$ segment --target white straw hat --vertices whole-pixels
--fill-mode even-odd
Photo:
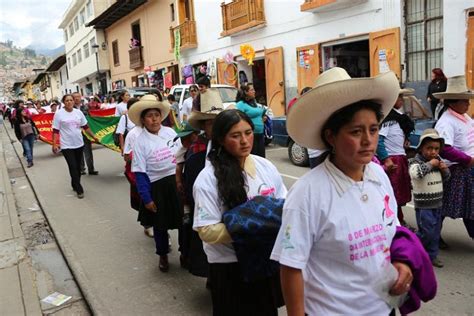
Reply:
[[[444,138],[440,136],[436,129],[431,128],[423,131],[422,135],[420,137],[419,142],[416,148],[418,150],[425,139],[439,140],[441,143],[441,149],[444,145]]]
[[[466,79],[464,75],[460,75],[458,76],[450,77],[447,81],[447,88],[445,92],[433,93],[433,96],[438,99],[470,99],[474,98],[474,92],[468,89],[466,83]]]
[[[162,122],[167,117],[170,111],[170,104],[166,101],[158,101],[154,95],[144,95],[140,100],[133,104],[128,112],[128,116],[133,123],[139,126],[143,125],[140,118],[141,114],[144,110],[149,109],[155,108],[160,110]]]
[[[388,115],[395,103],[400,92],[399,83],[396,75],[392,72],[387,72],[371,78],[351,78],[343,68],[335,67],[321,74],[316,80],[314,88],[300,97],[294,105],[288,115],[287,124],[287,130],[290,137],[297,143],[307,148],[318,149],[326,149],[326,146],[321,136],[323,126],[331,115],[335,112],[353,103],[364,100],[369,100],[381,105],[381,110],[384,116]]]
[[[216,116],[224,110],[223,103],[219,91],[216,89],[211,88],[204,93],[200,93],[200,101],[201,111],[192,111],[189,117],[188,121],[190,125],[196,129],[201,129],[200,122],[204,120],[214,119]]]

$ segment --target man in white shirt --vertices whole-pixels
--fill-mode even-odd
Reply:
[[[193,101],[195,99],[199,92],[197,85],[191,85],[189,89],[190,97],[189,97],[182,103],[182,107],[180,110],[180,120],[183,121],[187,121],[188,118],[191,113],[192,109]]]

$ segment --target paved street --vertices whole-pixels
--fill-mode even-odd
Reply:
[[[82,182],[85,189],[85,200],[77,199],[70,188],[66,164],[62,155],[53,156],[49,145],[38,142],[35,147],[35,166],[27,172],[59,243],[65,253],[69,264],[86,299],[95,313],[102,315],[210,315],[210,295],[205,288],[205,280],[193,276],[179,268],[176,233],[172,232],[173,250],[170,260],[171,268],[169,274],[160,273],[158,269],[158,258],[154,253],[154,243],[152,239],[145,237],[141,228],[136,222],[136,212],[129,208],[128,184],[123,174],[123,163],[120,155],[102,147],[95,147],[94,154],[96,168],[100,171],[100,176],[84,176]],[[434,301],[424,305],[417,315],[472,315],[474,308],[474,287],[472,283],[474,272],[474,242],[468,239],[461,221],[446,220],[443,234],[446,242],[451,245],[451,250],[441,252],[440,257],[445,263],[445,268],[437,269],[439,285],[438,295]],[[268,156],[278,167],[288,188],[309,169],[292,166],[288,160],[286,148],[268,147]],[[405,213],[411,225],[415,225],[413,210],[406,207]],[[16,144],[17,150],[21,153],[20,146]]]

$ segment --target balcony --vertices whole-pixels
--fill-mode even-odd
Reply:
[[[132,69],[143,68],[144,64],[144,63],[142,55],[142,48],[141,46],[139,47],[130,48],[129,53],[130,69]]]
[[[196,24],[197,22],[186,19],[185,22],[175,27],[170,27],[171,50],[175,49],[175,30],[179,30],[180,38],[180,50],[188,49],[197,47]]]
[[[264,26],[266,22],[264,12],[264,0],[235,0],[227,4],[223,3],[221,4],[223,23],[223,31],[220,36],[225,36],[234,35],[238,33],[241,33],[245,30],[252,28]]]
[[[367,0],[306,0],[300,7],[301,12],[311,12],[320,13],[339,9],[348,8],[353,6],[358,5],[364,2],[367,2]]]

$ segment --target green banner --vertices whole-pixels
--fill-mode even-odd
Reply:
[[[178,28],[177,27],[174,31],[174,38],[175,42],[174,49],[174,55],[176,60],[179,61],[180,57],[180,50],[181,42],[180,29]]]
[[[110,116],[106,117],[96,117],[86,116],[88,123],[88,125],[93,133],[94,133],[99,140],[101,144],[108,148],[118,152],[120,152],[120,148],[114,144],[113,135],[115,131],[117,125],[121,117]],[[86,136],[90,139],[88,135]]]

